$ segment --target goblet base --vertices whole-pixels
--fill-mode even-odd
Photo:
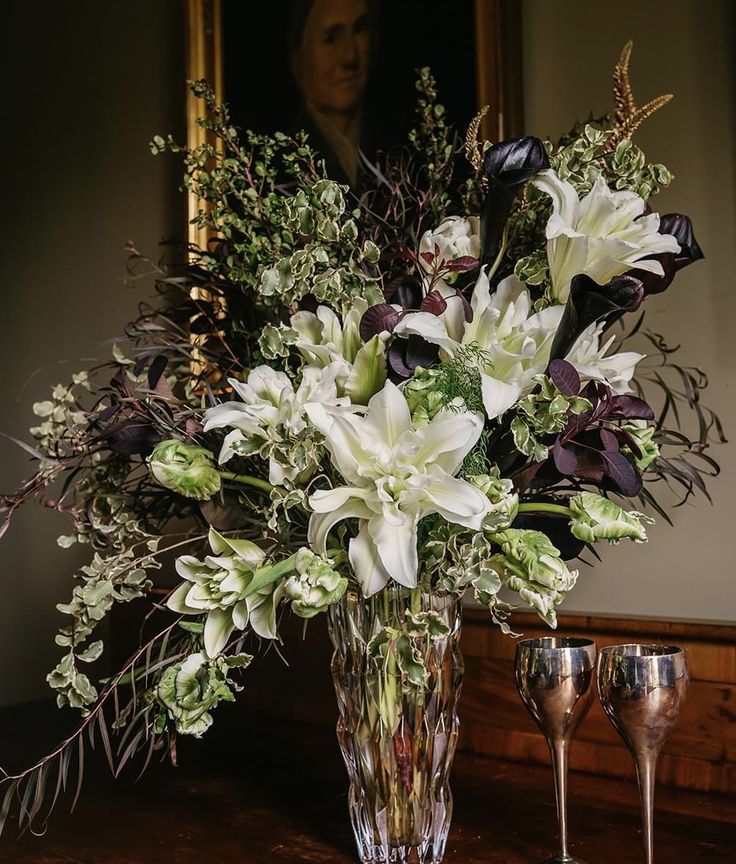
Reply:
[[[554,856],[544,860],[541,864],[586,864],[586,862],[580,859],[568,856],[564,857]]]

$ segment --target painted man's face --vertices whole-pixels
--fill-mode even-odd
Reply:
[[[300,48],[295,58],[295,71],[298,85],[306,101],[325,113],[351,113],[359,107],[367,79],[370,50],[370,27],[366,0],[316,0],[307,19]]]

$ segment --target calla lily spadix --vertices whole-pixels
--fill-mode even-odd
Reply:
[[[358,518],[359,531],[349,544],[349,560],[365,596],[373,595],[387,584],[390,578],[407,587],[416,587],[418,570],[417,525],[422,516],[438,513],[450,522],[478,531],[490,506],[489,500],[479,489],[456,477],[465,457],[477,442],[483,428],[483,418],[474,412],[441,412],[427,425],[415,430],[405,397],[393,383],[387,382],[384,388],[371,399],[364,413],[312,403],[306,409],[311,422],[323,433],[331,461],[348,485],[314,492],[308,501],[313,512],[309,527],[309,543],[316,552],[325,552],[328,532],[343,519]]]

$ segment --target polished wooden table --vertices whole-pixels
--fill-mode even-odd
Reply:
[[[16,840],[13,824],[0,842],[0,862],[18,864],[263,864],[352,864],[355,860],[347,813],[345,776],[334,737],[322,728],[271,721],[243,725],[242,715],[230,714],[200,742],[182,742],[179,768],[157,764],[136,784],[133,775],[113,782],[100,763],[90,767],[76,812],[70,816],[67,801],[58,806],[42,838],[27,834]],[[445,864],[536,864],[553,850],[556,830],[551,777],[549,770],[459,754],[454,771],[455,813]],[[642,864],[636,784],[579,774],[571,775],[570,814],[574,853],[589,864]],[[656,854],[658,864],[733,864],[736,860],[736,800],[660,788],[657,795]],[[22,733],[17,721],[1,726],[4,767]]]

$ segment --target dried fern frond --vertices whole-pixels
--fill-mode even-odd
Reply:
[[[608,141],[604,152],[612,152],[621,141],[631,138],[645,120],[652,116],[656,111],[673,98],[673,94],[665,94],[657,97],[638,109],[630,86],[629,67],[634,42],[629,40],[623,48],[613,72],[615,113],[612,135]]]

